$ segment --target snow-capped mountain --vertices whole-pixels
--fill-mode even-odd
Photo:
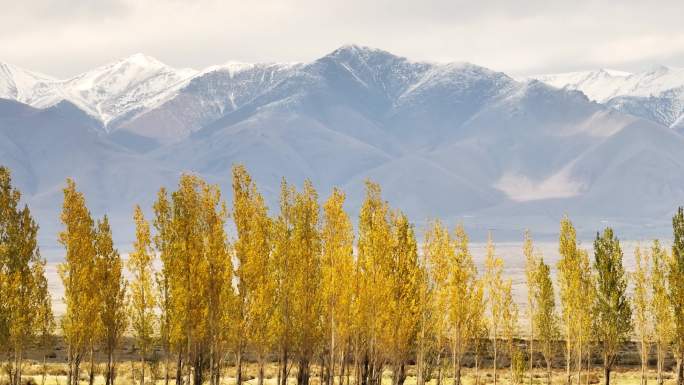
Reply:
[[[554,87],[579,90],[586,94],[590,99],[603,103],[621,111],[651,120],[664,125],[678,129],[683,127],[682,121],[684,112],[684,69],[659,66],[648,71],[636,73],[629,73],[611,70],[603,70],[544,75],[534,77]]]
[[[555,232],[560,215],[569,214],[583,234],[590,234],[607,222],[628,236],[664,235],[673,209],[684,200],[684,137],[670,128],[591,100],[582,91],[554,87],[537,80],[518,81],[505,74],[472,64],[415,62],[380,50],[351,45],[340,48],[312,62],[295,64],[253,64],[231,63],[185,74],[143,57],[104,67],[91,75],[60,82],[62,95],[80,85],[97,84],[81,94],[93,106],[101,106],[96,116],[72,96],[43,110],[10,100],[0,101],[0,164],[8,165],[39,217],[44,244],[54,244],[64,177],[72,176],[86,193],[94,215],[109,213],[119,242],[129,242],[132,236],[131,209],[136,202],[148,208],[158,187],[172,187],[181,171],[197,172],[230,194],[230,167],[234,162],[244,163],[255,177],[271,208],[276,208],[281,176],[297,184],[311,178],[324,198],[335,185],[347,191],[347,207],[354,216],[363,198],[363,185],[366,177],[380,182],[390,203],[406,212],[419,226],[427,218],[440,217],[450,222],[462,221],[476,237],[495,225],[498,237],[517,237],[525,226],[542,235]],[[111,117],[106,131],[101,130],[103,110]],[[603,71],[605,79],[634,76]]]
[[[101,122],[106,129],[115,124],[119,120],[124,120],[130,115],[142,110],[159,99],[175,85],[195,75],[196,71],[188,69],[177,70],[166,65],[151,57],[141,54],[136,54],[126,58],[67,79],[60,80],[5,64],[0,64],[0,97],[15,100],[39,108],[50,107],[64,100],[73,104]]]
[[[41,108],[51,105],[60,99],[59,93],[58,80],[49,76],[27,70],[5,63],[0,63],[0,98],[15,100],[27,104]]]

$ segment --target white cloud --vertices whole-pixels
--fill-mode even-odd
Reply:
[[[654,64],[684,65],[684,30],[679,17],[684,12],[684,2],[668,0],[656,4],[633,0],[622,1],[618,8],[610,2],[589,0],[561,1],[522,0],[518,1],[408,0],[256,0],[247,2],[231,0],[97,0],[0,0],[3,11],[0,15],[0,60],[60,76],[70,75],[134,52],[145,52],[175,66],[199,68],[229,60],[256,61],[304,61],[316,58],[348,42],[373,46],[416,59],[443,61],[468,61],[515,74],[554,72],[593,67],[606,67],[635,70]]]

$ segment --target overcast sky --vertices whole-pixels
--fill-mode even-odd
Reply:
[[[137,52],[143,52],[173,66],[199,68],[228,61],[308,61],[321,56],[344,44],[352,43],[379,48],[416,60],[441,61],[466,61],[517,75],[554,72],[603,67],[632,71],[647,69],[656,65],[684,66],[684,1],[604,0],[478,0],[207,0],[0,0],[0,60],[63,78]]]

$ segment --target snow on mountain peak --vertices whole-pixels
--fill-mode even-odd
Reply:
[[[595,101],[606,104],[620,111],[644,118],[671,127],[678,125],[683,120],[684,108],[684,69],[659,65],[645,71],[633,73],[611,70],[601,70],[536,76],[536,78],[554,87],[579,90]]]

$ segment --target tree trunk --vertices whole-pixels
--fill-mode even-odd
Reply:
[[[534,352],[533,348],[534,334],[534,329],[532,323],[530,325],[530,330],[529,351],[529,385],[533,385],[533,373],[534,365],[533,358]]]
[[[581,385],[582,362],[582,345],[581,340],[578,345],[579,350],[577,360],[577,385]]]
[[[94,348],[91,344],[89,356],[90,363],[89,374],[89,385],[93,385],[94,383]]]
[[[209,361],[210,359],[209,365],[210,385],[217,385],[214,381],[215,374],[214,370],[214,364],[215,366],[214,359],[214,354],[215,356],[214,348],[215,346],[214,339],[212,338],[210,350],[210,354]]]
[[[169,353],[168,348],[165,348],[165,354],[164,381],[164,385],[169,385],[169,373],[170,357]]]
[[[462,367],[460,354],[456,359],[454,379],[454,384],[457,385],[461,385],[461,369]]]
[[[609,366],[608,365],[604,365],[604,385],[610,385],[610,378],[611,370]]]
[[[280,385],[287,385],[288,369],[287,371],[288,363],[288,351],[287,347],[284,347],[282,353],[281,361],[282,365],[281,371],[282,369],[281,380]]]
[[[570,342],[571,337],[570,324],[571,323],[567,322],[566,345],[566,358],[565,356],[566,362],[566,379],[567,385],[571,385],[571,340]]]
[[[344,381],[346,369],[347,369],[346,354],[346,347],[340,354],[340,370],[338,378],[338,385],[344,385]],[[334,385],[334,381],[333,380],[333,385]]]
[[[73,369],[73,357],[71,348],[70,344],[67,349],[68,350],[67,355],[68,366],[67,381],[67,385],[71,385],[72,383]]]
[[[304,358],[300,358],[298,365],[297,384],[298,385],[309,385],[309,379],[310,375],[309,370],[309,363],[308,359]]]
[[[241,385],[242,383],[242,347],[240,346],[237,351],[236,364],[236,385]]]
[[[479,385],[479,373],[480,359],[480,355],[478,351],[475,356],[475,371],[474,375],[475,379],[475,385]],[[475,342],[478,343],[479,343],[479,341]]]
[[[498,345],[497,340],[496,333],[495,333],[493,341],[493,350],[494,354],[493,359],[493,367],[494,371],[493,376],[493,381],[494,385],[498,384],[497,383],[497,369],[498,361]]]
[[[547,368],[547,385],[551,385],[552,383],[552,370],[551,359],[545,359]]]
[[[400,364],[399,373],[399,378],[397,384],[398,385],[404,385],[404,384],[406,377],[405,369],[405,365],[403,362]]]
[[[664,377],[663,379],[664,354],[664,350],[660,341],[657,345],[657,385],[663,385]]]
[[[258,361],[258,368],[257,385],[263,385],[264,381],[264,360],[261,356]]]
[[[195,362],[193,376],[195,385],[201,385],[204,383],[203,370],[203,359],[204,357],[202,353],[196,351],[195,354]]]
[[[140,385],[144,385],[145,383],[145,359],[144,354],[142,348],[141,350],[140,360],[141,374],[140,381]]]
[[[334,381],[335,371],[335,353],[336,349],[335,340],[335,321],[334,312],[332,312],[331,317],[331,340],[329,356],[329,375],[327,379],[327,385],[333,385]]]
[[[679,356],[677,359],[677,371],[676,384],[679,385],[684,385],[684,366],[682,363],[682,356],[681,352]]]
[[[179,348],[179,350],[177,359],[176,376],[176,385],[183,385],[182,372],[183,361],[182,358],[182,353]]]
[[[81,357],[80,353],[76,355],[74,366],[74,372],[72,377],[73,385],[78,385],[80,381],[80,365]]]
[[[41,385],[45,385],[46,380],[47,368],[47,364],[46,362],[47,358],[47,354],[44,353],[43,356],[43,361],[42,374]]]

